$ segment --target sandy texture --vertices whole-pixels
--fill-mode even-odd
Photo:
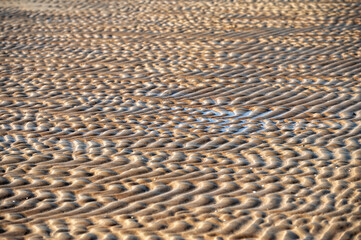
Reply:
[[[0,239],[212,239],[361,239],[361,151],[360,147],[361,117],[361,6],[360,1],[185,1],[39,0],[0,0],[0,157]]]

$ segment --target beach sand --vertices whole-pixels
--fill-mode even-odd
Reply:
[[[205,1],[76,0],[67,1],[45,0],[0,0],[0,239],[127,239],[308,239],[361,239],[361,40],[361,1],[237,1],[223,0]]]

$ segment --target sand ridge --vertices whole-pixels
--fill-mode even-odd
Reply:
[[[0,239],[287,239],[361,239],[361,150],[360,145],[361,97],[360,26],[361,6],[358,1],[171,1],[151,0],[147,1],[83,0],[66,2],[53,0],[1,0],[0,8]]]

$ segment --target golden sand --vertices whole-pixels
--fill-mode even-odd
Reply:
[[[358,0],[342,1],[240,1],[216,0],[212,1],[118,0],[0,0],[0,239],[165,239],[344,239],[361,239],[361,78],[361,4]]]

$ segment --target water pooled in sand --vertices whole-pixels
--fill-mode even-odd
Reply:
[[[226,0],[204,1],[115,1],[87,0],[69,1],[43,0],[1,0],[0,9],[0,239],[281,239],[361,239],[361,155],[360,144],[361,98],[360,27],[361,5],[356,1],[232,1]]]

